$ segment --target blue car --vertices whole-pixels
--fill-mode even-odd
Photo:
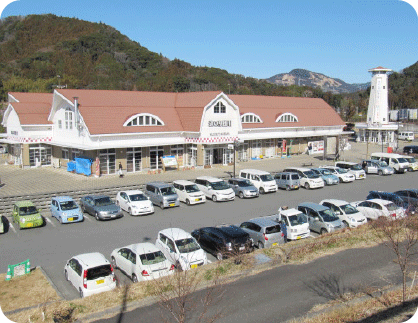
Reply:
[[[68,196],[61,196],[57,197],[52,197],[50,207],[51,215],[54,217],[61,223],[66,223],[79,222],[84,220],[84,218],[80,208],[76,202],[72,198]]]
[[[312,171],[316,174],[321,176],[323,180],[326,185],[334,185],[339,183],[339,179],[337,175],[333,174],[329,169],[319,168],[312,168]]]

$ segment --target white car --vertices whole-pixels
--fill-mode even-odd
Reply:
[[[348,202],[343,200],[331,199],[325,199],[320,202],[320,204],[325,206],[329,208],[339,217],[343,224],[347,227],[356,227],[363,224],[367,223],[367,218],[359,211],[352,205]]]
[[[286,209],[279,208],[278,214],[272,215],[268,217],[272,218],[274,221],[279,222],[284,221],[286,225],[287,233],[287,240],[297,240],[310,237],[310,232],[309,225],[307,216],[300,211],[294,208]]]
[[[310,169],[309,168],[297,167],[292,167],[284,169],[283,172],[294,172],[298,174],[299,176],[300,186],[304,187],[305,189],[322,188],[325,186],[324,180],[323,180],[321,176],[315,173]]]
[[[111,261],[114,268],[118,268],[131,278],[133,282],[156,279],[157,278],[169,275],[173,273],[175,267],[156,246],[151,243],[147,242],[143,243],[134,244],[113,250],[111,254]]]
[[[221,179],[209,176],[201,176],[196,178],[195,182],[199,189],[204,193],[206,197],[211,199],[215,202],[220,201],[231,201],[235,199],[235,193],[225,181]]]
[[[68,281],[78,290],[80,297],[84,297],[103,292],[112,290],[112,289],[116,288],[116,278],[111,264],[101,253],[96,252],[92,253],[86,253],[75,256],[68,260],[64,268],[64,274],[67,281]]]
[[[390,217],[394,219],[404,217],[405,213],[403,209],[392,202],[387,200],[379,199],[369,199],[371,200],[360,201],[349,203],[354,206],[355,206],[357,210],[361,212],[367,219],[372,220],[376,220],[381,216]]]
[[[335,163],[335,166],[340,168],[345,169],[349,172],[347,173],[353,173],[351,174],[355,175],[355,179],[359,180],[360,179],[365,179],[366,177],[366,172],[363,170],[361,165],[357,163],[353,162],[341,161]]]
[[[142,191],[138,190],[130,190],[126,191],[122,191],[117,193],[116,198],[116,204],[120,206],[121,209],[126,211],[131,215],[143,215],[150,214],[154,213],[154,207],[152,203],[147,196],[144,195]]]
[[[346,170],[335,166],[321,166],[321,168],[324,168],[329,170],[339,178],[340,183],[345,183],[354,182],[355,180],[356,179],[354,174],[350,173]]]
[[[180,201],[187,204],[188,205],[197,204],[206,202],[206,197],[204,193],[198,188],[196,184],[190,181],[184,180],[176,180],[172,182]]]
[[[199,266],[207,264],[207,255],[195,239],[190,234],[179,228],[170,228],[159,231],[156,242],[156,245],[172,263],[174,263],[179,270],[186,270],[196,268]]]

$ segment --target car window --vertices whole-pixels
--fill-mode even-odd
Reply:
[[[147,197],[143,194],[131,194],[133,195],[129,195],[130,200],[133,202],[138,201],[142,201],[147,200]]]
[[[130,251],[129,250],[128,259],[131,263],[136,264],[136,254],[134,252]]]
[[[276,225],[272,226],[266,227],[265,232],[267,234],[271,234],[281,232],[281,230],[280,225]]]
[[[290,222],[291,226],[301,225],[302,224],[307,223],[307,217],[305,214],[301,213],[300,213],[296,215],[287,216],[289,217],[283,217],[287,220],[288,220],[286,224],[289,225]]]
[[[358,212],[358,210],[356,208],[349,204],[344,204],[346,205],[342,205],[341,208],[345,214],[354,214]]]
[[[20,207],[19,210],[19,215],[23,216],[35,214],[37,213],[37,210],[35,206],[26,206],[24,207]]]
[[[164,255],[161,251],[155,251],[155,252],[144,254],[139,255],[141,262],[144,265],[151,265],[155,264],[160,263],[166,260],[166,259]]]
[[[129,251],[128,249],[124,248],[120,249],[118,252],[123,258],[128,259]]]
[[[160,235],[160,241],[164,243],[165,245],[167,242],[167,237],[165,235],[161,234]]]
[[[197,243],[193,238],[184,238],[186,239],[176,240],[176,244],[181,254],[182,253],[187,253],[195,251],[200,249],[200,247]]]
[[[169,246],[169,248],[171,252],[175,252],[175,248],[174,243],[171,239],[167,238],[167,243],[166,241],[168,248]]]
[[[111,265],[109,264],[105,264],[107,265],[98,266],[87,270],[87,280],[94,280],[101,277],[105,277],[111,275],[112,273]]]
[[[95,206],[108,206],[113,204],[112,200],[108,197],[103,197],[99,198],[96,198],[94,202]]]
[[[188,193],[200,192],[198,191],[200,191],[198,187],[196,186],[198,185],[193,184],[189,185],[188,185],[183,188],[182,186],[182,190],[186,189],[184,190]]]
[[[169,186],[168,187],[164,187],[160,189],[162,195],[165,196],[169,195],[176,194],[176,193],[173,187]]]
[[[78,205],[73,201],[63,201],[65,202],[61,202],[60,205],[61,210],[64,211],[76,209],[78,209]]]
[[[370,207],[374,209],[381,210],[382,210],[382,206],[377,203],[371,203]]]
[[[387,204],[384,206],[386,207],[388,211],[394,211],[399,207],[395,205],[397,204],[391,203]]]

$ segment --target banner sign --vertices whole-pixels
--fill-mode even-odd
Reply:
[[[12,265],[8,265],[8,268],[5,281],[11,280],[14,276],[21,276],[29,273],[30,271],[30,262],[28,258],[27,260],[22,262],[18,264]]]
[[[177,163],[176,156],[163,156],[162,159],[162,161],[165,167],[177,167]]]
[[[322,140],[323,141],[318,141],[308,142],[308,153],[311,154],[319,154],[324,152],[324,141]]]

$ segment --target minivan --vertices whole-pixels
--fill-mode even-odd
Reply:
[[[153,204],[158,206],[162,209],[169,207],[174,207],[179,206],[179,197],[176,192],[172,184],[161,182],[152,182],[147,184],[146,183],[146,188],[144,192],[150,199]]]
[[[239,177],[242,178],[248,179],[254,186],[258,188],[260,194],[263,194],[269,192],[276,192],[278,189],[277,185],[275,180],[271,174],[265,171],[254,169],[244,169],[240,171]]]
[[[280,173],[276,173],[274,176],[278,188],[282,188],[288,190],[286,191],[294,190],[298,190],[300,187],[300,181],[299,176],[297,173],[293,172],[282,172]]]
[[[294,208],[285,208],[280,207],[278,210],[278,214],[271,215],[266,217],[271,219],[279,223],[283,221],[286,225],[287,229],[287,240],[297,240],[310,237],[310,233],[308,220],[306,215],[300,211]]]
[[[267,248],[276,245],[285,243],[284,239],[284,235],[281,231],[281,227],[279,223],[276,222],[271,219],[261,217],[257,218],[251,219],[240,224],[240,228],[247,232],[254,243],[259,249]]]
[[[322,234],[326,233],[333,232],[343,227],[341,220],[327,207],[316,203],[306,202],[298,205],[298,210],[307,215],[310,230]]]
[[[414,157],[412,156],[406,155],[401,156],[407,160],[409,164],[408,171],[417,171],[418,169],[418,163]]]
[[[400,132],[398,136],[398,138],[399,140],[412,141],[414,140],[414,132]]]
[[[242,199],[245,198],[257,197],[259,196],[259,192],[257,188],[247,179],[241,178],[231,178],[229,179],[228,180],[228,184],[233,190],[237,196]]]
[[[211,199],[215,202],[220,201],[230,201],[235,199],[235,193],[225,181],[221,179],[209,176],[200,176],[194,181],[200,190],[204,193],[206,197]]]
[[[363,160],[362,163],[364,169],[367,174],[389,175],[391,175],[394,173],[394,169],[386,164],[384,161],[374,160]]]
[[[407,171],[409,167],[409,163],[408,162],[402,155],[391,153],[384,153],[376,152],[371,154],[371,159],[374,160],[378,160],[386,162],[387,165],[393,167],[396,173],[403,173]]]
[[[364,179],[366,178],[366,174],[364,170],[362,168],[360,164],[354,162],[340,161],[341,162],[336,162],[335,165],[337,167],[345,169],[350,173],[354,175],[356,180],[360,179]]]
[[[203,203],[206,201],[206,197],[202,191],[198,188],[196,184],[190,181],[184,180],[175,180],[174,182],[173,180],[173,185],[179,197],[180,201],[189,205],[201,203]]]
[[[324,187],[324,182],[320,175],[315,174],[311,169],[307,168],[293,167],[295,168],[288,168],[283,171],[284,172],[295,172],[299,175],[300,181],[300,185],[304,187],[305,189],[320,188]]]

